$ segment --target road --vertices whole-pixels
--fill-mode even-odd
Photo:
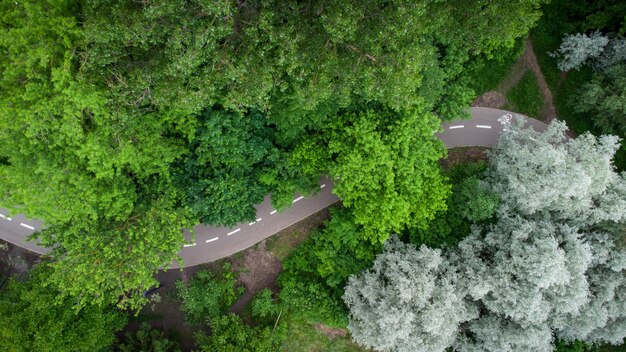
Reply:
[[[249,247],[328,206],[339,200],[332,192],[333,182],[328,178],[321,178],[318,194],[306,198],[296,193],[291,207],[279,212],[272,208],[268,195],[261,204],[255,206],[257,213],[256,222],[242,223],[230,228],[199,225],[195,226],[195,240],[187,230],[184,235],[187,241],[180,254],[184,261],[185,266],[192,266],[226,257]],[[503,130],[503,122],[516,114],[511,112],[495,109],[475,107],[471,109],[472,118],[468,120],[460,120],[442,124],[442,131],[435,134],[444,143],[448,149],[466,146],[491,146],[497,143],[498,137]],[[39,246],[31,241],[26,241],[26,237],[41,228],[43,222],[36,220],[30,220],[19,214],[10,218],[6,209],[0,208],[0,238],[40,254],[48,253],[49,249]],[[540,132],[548,126],[540,121],[526,117],[529,125]],[[179,268],[181,263],[173,262],[169,268]]]

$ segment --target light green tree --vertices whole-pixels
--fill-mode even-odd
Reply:
[[[449,188],[441,172],[438,160],[445,155],[444,145],[432,135],[438,128],[438,121],[429,113],[398,113],[385,109],[380,109],[354,114],[345,114],[332,125],[327,149],[333,159],[329,167],[330,173],[336,180],[333,192],[339,196],[345,206],[351,209],[356,224],[363,226],[366,236],[372,243],[385,241],[390,231],[400,231],[407,225],[416,227],[423,226],[434,216],[435,212],[445,208],[445,200],[449,193]]]
[[[96,303],[105,304],[116,304],[121,308],[139,309],[148,299],[143,295],[144,291],[158,283],[154,276],[158,269],[168,267],[175,259],[184,264],[178,254],[184,241],[182,228],[191,228],[192,224],[181,209],[176,208],[173,198],[162,197],[155,199],[144,199],[145,203],[137,205],[135,211],[127,218],[121,220],[99,221],[77,221],[63,224],[51,225],[38,234],[44,244],[54,246],[51,255],[54,260],[50,264],[55,269],[48,279],[57,286],[62,294],[77,298],[73,301],[80,306]]]

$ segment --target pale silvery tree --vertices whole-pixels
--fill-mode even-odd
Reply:
[[[478,300],[488,311],[526,328],[551,328],[561,339],[619,343],[626,335],[626,254],[624,248],[624,223],[626,219],[626,181],[613,170],[612,157],[619,146],[617,137],[605,136],[597,138],[587,133],[571,140],[565,136],[566,127],[563,123],[553,122],[543,134],[522,127],[522,120],[503,134],[499,144],[490,156],[491,164],[486,182],[501,198],[497,224],[488,229],[478,229],[461,243],[452,257],[462,272],[460,276],[472,299]]]
[[[346,287],[343,298],[350,310],[350,321],[348,327],[355,341],[363,346],[380,350],[423,352],[443,351],[452,345],[457,336],[460,324],[476,316],[474,307],[463,300],[463,294],[456,288],[454,275],[447,272],[445,258],[441,256],[441,251],[423,246],[417,249],[412,245],[403,243],[392,236],[385,245],[385,251],[377,256],[372,268],[356,276],[351,277]]]
[[[486,182],[494,192],[500,195],[501,201],[498,211],[499,218],[511,213],[526,217],[533,216],[544,216],[556,221],[567,221],[569,225],[586,227],[604,221],[619,222],[626,218],[626,190],[624,179],[613,170],[612,158],[619,146],[619,138],[614,136],[595,137],[588,132],[573,139],[566,136],[567,127],[563,122],[553,121],[544,132],[538,132],[530,128],[523,128],[524,121],[519,117],[517,123],[513,124],[501,135],[498,145],[490,152],[490,166]]]
[[[589,35],[580,33],[572,35],[568,35],[564,37],[560,46],[556,51],[548,54],[553,57],[557,57],[561,60],[556,64],[561,71],[568,71],[572,69],[577,69],[590,59],[598,57],[603,51],[609,40],[607,37],[602,35],[598,30]]]
[[[590,286],[591,296],[589,303],[583,307],[579,313],[566,316],[556,330],[557,336],[566,340],[582,340],[592,343],[602,343],[621,344],[626,336],[626,250],[623,243],[618,243],[613,235],[605,233],[594,233],[588,236],[590,245],[593,250],[593,258],[592,267],[587,273],[587,278]],[[616,229],[624,234],[623,229]]]
[[[613,171],[612,158],[618,147],[618,138],[607,136],[597,138],[587,133],[574,140],[565,136],[565,124],[554,121],[544,133],[522,128],[522,120],[502,134],[500,143],[490,155],[491,163],[484,185],[501,196],[496,223],[489,225],[475,226],[472,232],[442,259],[440,253],[421,246],[420,251],[393,241],[377,259],[374,268],[350,280],[344,299],[350,308],[350,328],[356,340],[364,346],[393,351],[439,351],[450,344],[460,351],[551,351],[554,336],[567,340],[619,343],[626,334],[626,250],[620,240],[624,240],[626,213],[626,181]]]
[[[515,216],[502,218],[494,225],[487,228],[475,228],[472,234],[461,242],[457,251],[450,253],[451,264],[459,275],[459,287],[468,294],[471,299],[479,302],[482,309],[506,319],[523,327],[536,327],[541,329],[552,325],[553,318],[577,313],[589,300],[589,289],[585,274],[591,263],[591,248],[574,229],[566,225],[558,225],[545,220],[534,221]]]
[[[460,336],[454,345],[454,350],[458,352],[550,352],[554,351],[552,332],[547,325],[523,327],[516,323],[493,314],[487,314],[476,320],[471,321],[468,325],[466,329],[468,333]]]
[[[601,54],[594,59],[591,63],[592,67],[597,70],[605,71],[614,66],[622,62],[626,61],[626,38],[611,38]]]

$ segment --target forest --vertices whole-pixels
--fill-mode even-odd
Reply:
[[[626,60],[626,3],[613,0],[458,0],[452,1],[350,0],[42,0],[16,1],[0,0],[0,207],[44,221],[45,227],[31,236],[52,250],[25,274],[12,275],[0,290],[0,349],[8,351],[455,351],[618,351],[626,336],[626,172]],[[164,298],[147,293],[161,285],[157,277],[174,259],[182,263],[183,231],[196,225],[229,226],[257,219],[255,208],[269,193],[275,210],[290,208],[294,194],[315,195],[322,176],[332,177],[338,201],[318,227],[278,258],[280,270],[271,286],[249,293],[238,281],[243,272],[230,259],[183,275]],[[543,119],[542,98],[531,75],[509,91],[507,109],[549,122],[545,132],[530,130],[517,118],[494,146],[477,159],[445,164],[451,153],[435,135],[442,123],[470,117],[470,105],[485,92],[500,89],[531,40],[546,87],[553,94],[556,116]],[[193,337],[186,340],[147,322],[146,312],[160,300],[178,301],[185,324],[193,328]],[[345,334],[321,348],[297,342],[315,326]],[[240,310],[234,309],[244,296],[249,302]]]

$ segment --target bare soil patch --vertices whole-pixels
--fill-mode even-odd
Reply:
[[[24,275],[36,264],[41,260],[40,255],[36,253],[2,240],[0,240],[0,276],[6,279],[14,275]]]
[[[229,310],[235,313],[241,313],[245,307],[251,300],[257,292],[264,288],[269,288],[275,292],[279,289],[276,284],[276,279],[282,270],[282,266],[279,260],[270,252],[266,250],[265,239],[254,247],[245,251],[242,263],[241,273],[237,279],[237,283],[245,287],[245,292],[233,305]]]
[[[448,150],[448,157],[440,160],[440,163],[444,169],[448,169],[453,166],[470,162],[484,161],[488,160],[487,152],[490,148],[486,147],[474,146],[469,147],[465,147],[453,148]]]
[[[505,95],[497,91],[488,91],[479,97],[473,102],[471,106],[476,107],[485,107],[499,109],[506,105],[507,99]]]
[[[338,337],[343,337],[347,336],[347,331],[344,329],[335,328],[331,328],[325,325],[318,323],[317,323],[313,325],[315,329],[323,333],[329,337],[330,339],[334,339]]]

